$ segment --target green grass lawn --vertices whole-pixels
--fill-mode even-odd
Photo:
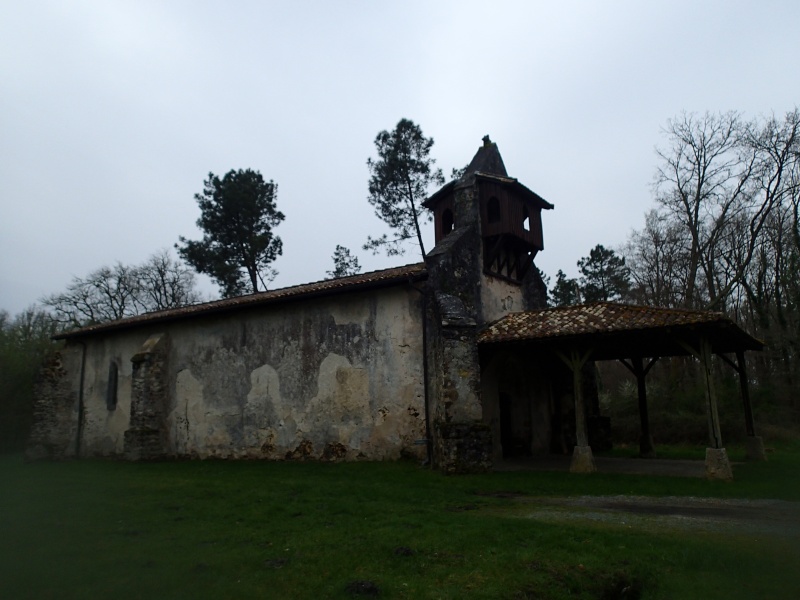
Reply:
[[[733,483],[676,478],[621,475],[513,472],[449,478],[407,462],[341,464],[207,461],[140,464],[93,461],[23,464],[18,456],[0,457],[0,599],[138,598],[337,598],[366,597],[377,589],[381,598],[800,598],[800,539],[789,535],[770,536],[743,532],[709,533],[665,529],[656,531],[606,523],[565,522],[549,523],[525,518],[520,496],[620,494],[760,498],[800,501],[800,445],[775,449],[767,463],[736,465]]]

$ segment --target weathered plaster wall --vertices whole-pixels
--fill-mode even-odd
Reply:
[[[162,333],[170,339],[166,364],[166,404],[164,414],[168,455],[202,457],[369,459],[397,458],[403,453],[423,454],[425,447],[414,442],[425,437],[421,295],[407,285],[343,295],[323,297],[122,332],[88,344],[84,446],[88,454],[108,455],[122,453],[130,414],[131,360],[151,334]],[[119,360],[119,404],[114,412],[105,407],[109,360]]]
[[[525,302],[521,286],[481,272],[480,279],[482,323],[490,323],[501,318],[511,312],[521,311],[525,310]]]
[[[83,396],[84,400],[82,441],[81,454],[89,456],[105,456],[122,454],[124,445],[124,435],[130,424],[130,412],[132,389],[132,366],[131,359],[139,350],[148,337],[147,333],[140,331],[131,333],[124,332],[114,335],[97,336],[85,339],[86,355]],[[106,395],[108,391],[109,364],[113,361],[118,367],[117,394],[117,405],[112,411],[106,405]],[[67,347],[80,347],[73,342]]]

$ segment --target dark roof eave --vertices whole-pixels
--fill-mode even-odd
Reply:
[[[532,204],[536,208],[547,210],[552,210],[555,206],[547,201],[514,178],[501,176],[479,172],[475,172],[474,176],[476,180],[490,181],[504,185],[509,186],[522,195],[524,199]],[[422,204],[425,208],[432,209],[441,197],[449,193],[456,185],[461,180],[453,180],[446,184],[425,200]]]
[[[301,289],[323,283],[307,284],[230,299],[218,300],[203,304],[149,313],[81,328],[53,336],[52,340],[66,340],[80,338],[113,331],[117,331],[155,324],[179,321],[239,311],[257,307],[280,304],[295,301],[328,296],[332,296],[407,283],[413,283],[427,279],[427,272],[423,262],[409,267],[420,267],[416,270],[406,270],[395,276],[385,278],[369,279],[335,287],[319,287],[308,290]],[[292,287],[301,288],[296,292],[276,296],[279,292],[292,289]],[[357,279],[362,276],[352,276]]]
[[[509,336],[497,336],[493,338],[480,340],[479,346],[495,346],[501,344],[508,344],[516,346],[526,345],[542,347],[565,346],[585,346],[607,341],[621,340],[634,336],[643,338],[664,333],[671,335],[693,331],[706,330],[712,338],[712,346],[716,346],[714,351],[718,353],[726,353],[739,351],[762,351],[766,344],[762,341],[750,335],[725,316],[718,320],[699,323],[673,324],[664,326],[624,329],[609,331],[598,331],[525,338]],[[624,358],[631,356],[684,356],[692,353],[682,347],[680,351],[671,350],[668,354],[651,351],[655,344],[643,343],[630,351]],[[663,339],[659,339],[659,348],[663,350]],[[677,338],[670,341],[679,347]],[[722,330],[718,336],[714,334]]]
[[[422,206],[428,209],[432,209],[440,197],[448,193],[456,184],[460,180],[452,180],[440,188],[429,197],[422,202]]]
[[[475,173],[476,179],[487,181],[494,181],[511,187],[521,194],[526,200],[530,201],[538,208],[549,210],[553,209],[554,205],[545,200],[535,192],[520,182],[517,178],[503,177],[495,175],[477,172],[479,173]]]

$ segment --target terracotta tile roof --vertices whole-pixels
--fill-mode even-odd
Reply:
[[[479,341],[485,343],[554,337],[561,336],[643,329],[719,321],[727,318],[721,313],[687,310],[668,309],[601,302],[589,304],[514,313],[508,315],[493,324],[481,333]]]
[[[479,334],[479,343],[485,344],[508,342],[555,340],[586,336],[620,336],[626,333],[640,333],[649,331],[651,340],[667,331],[686,330],[702,330],[711,332],[720,351],[733,351],[726,348],[761,349],[763,344],[739,328],[730,318],[719,312],[660,308],[602,302],[590,304],[514,313],[508,315],[493,323]],[[647,346],[648,336],[640,336],[625,339]],[[660,342],[660,352],[665,352],[666,346]]]
[[[171,321],[216,313],[233,311],[251,307],[312,297],[330,295],[357,291],[363,289],[388,286],[404,282],[418,281],[427,278],[427,273],[423,262],[365,273],[352,276],[326,280],[231,298],[149,313],[110,322],[85,327],[57,335],[54,339],[65,339],[84,336],[107,331],[130,328],[141,325]]]

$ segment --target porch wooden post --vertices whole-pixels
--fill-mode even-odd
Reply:
[[[588,446],[588,439],[586,415],[585,407],[582,388],[583,387],[581,370],[582,366],[577,359],[576,353],[574,351],[571,357],[573,376],[574,399],[576,422],[576,442],[578,446]]]
[[[721,432],[720,428],[717,402],[714,383],[713,372],[711,363],[712,353],[711,344],[708,338],[702,338],[700,344],[700,359],[704,374],[705,392],[708,420],[710,444],[712,448],[717,449],[722,448]]]
[[[740,350],[736,351],[737,365],[737,371],[739,375],[741,395],[744,407],[745,421],[747,437],[746,440],[746,455],[749,460],[760,461],[766,461],[766,455],[763,443],[763,439],[755,434],[755,430],[749,391],[744,351]]]
[[[749,394],[749,389],[748,385],[743,351],[736,351],[737,363],[737,370],[739,375],[741,396],[743,401],[745,418],[746,432],[748,436],[755,436],[754,422]]]
[[[733,476],[726,450],[722,445],[718,411],[711,361],[713,351],[709,337],[703,336],[700,340],[699,348],[694,348],[683,341],[679,341],[683,347],[700,360],[704,375],[706,405],[709,431],[710,446],[706,450],[706,456],[705,461],[707,478],[712,479],[732,480]]]
[[[591,448],[588,441],[586,414],[582,390],[582,381],[581,370],[591,354],[591,350],[587,351],[582,357],[577,350],[571,350],[569,358],[558,351],[559,358],[572,370],[575,407],[576,431],[576,444],[574,448],[570,471],[574,473],[590,473],[596,471]]]
[[[656,456],[653,439],[650,431],[646,387],[646,373],[655,361],[651,362],[645,370],[643,365],[643,361],[641,357],[632,359],[632,363],[637,382],[638,404],[640,419],[640,456],[646,458],[655,458]]]
[[[640,418],[640,437],[639,441],[640,449],[640,457],[647,458],[655,458],[656,454],[654,444],[650,430],[646,390],[646,375],[652,367],[659,359],[658,357],[652,358],[646,367],[643,364],[643,360],[640,356],[632,359],[630,363],[623,359],[619,359],[619,362],[625,366],[636,378],[637,384],[638,406]]]

